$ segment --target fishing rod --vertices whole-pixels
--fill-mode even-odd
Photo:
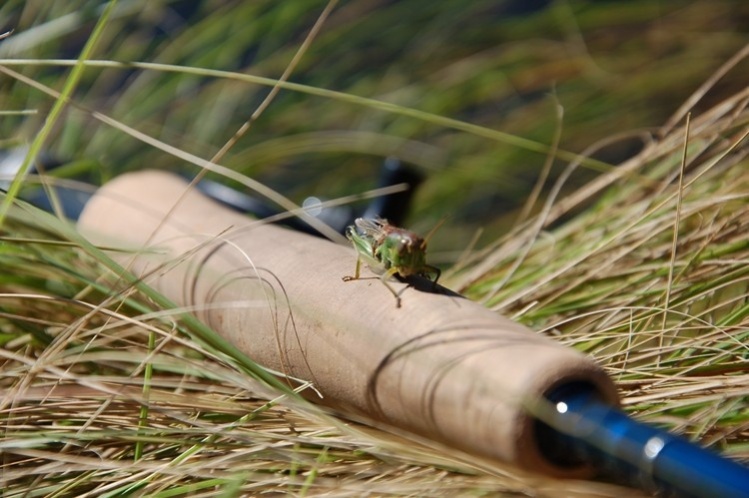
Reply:
[[[580,462],[593,462],[599,474],[616,482],[667,495],[689,497],[749,497],[749,469],[719,455],[696,445],[683,438],[634,420],[621,411],[604,402],[588,387],[572,383],[558,388],[547,395],[555,409],[550,417],[551,426],[538,421],[538,431],[544,454],[563,465],[574,465]]]
[[[582,478],[598,476],[666,495],[690,497],[749,497],[749,469],[669,433],[640,423],[620,411],[616,387],[600,366],[587,356],[565,347],[452,292],[419,279],[391,283],[403,296],[403,308],[396,308],[390,294],[371,282],[343,282],[341,277],[350,273],[355,257],[350,248],[286,228],[256,222],[188,187],[185,180],[164,172],[144,171],[122,175],[103,186],[85,203],[78,221],[79,230],[96,242],[133,249],[159,248],[161,252],[145,251],[134,261],[133,271],[148,278],[148,283],[179,304],[197,309],[196,316],[261,365],[291,376],[311,380],[324,397],[319,401],[338,410],[426,436],[468,452],[552,476]],[[170,261],[180,261],[167,272],[152,272]],[[261,301],[265,306],[236,306]]]

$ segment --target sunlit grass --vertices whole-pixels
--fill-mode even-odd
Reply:
[[[749,194],[745,61],[717,70],[745,41],[730,2],[688,2],[660,12],[651,1],[625,4],[559,3],[524,17],[489,17],[490,3],[445,2],[437,13],[405,1],[369,10],[364,2],[343,2],[333,12],[287,82],[280,80],[326,2],[215,2],[189,24],[163,4],[120,1],[87,60],[75,65],[80,52],[62,51],[61,44],[87,40],[102,11],[71,2],[40,7],[11,1],[0,8],[0,19],[20,19],[20,29],[0,45],[4,75],[0,83],[0,145],[7,151],[39,139],[46,153],[65,164],[44,178],[76,177],[99,183],[129,170],[155,167],[192,174],[207,166],[234,185],[257,190],[292,210],[310,191],[332,198],[368,190],[382,158],[396,154],[427,174],[411,220],[424,230],[449,213],[436,246],[444,254],[463,254],[444,280],[479,302],[597,358],[620,385],[625,408],[640,419],[664,426],[739,459],[749,460],[747,283]],[[190,315],[136,279],[62,221],[17,202],[9,209],[0,234],[0,425],[0,482],[5,496],[239,496],[272,492],[295,495],[492,496],[510,495],[623,496],[620,489],[594,482],[564,482],[528,475],[424,441],[416,442],[347,421],[302,401]],[[282,91],[214,168],[209,162],[276,85]],[[545,162],[550,170],[526,219],[516,219]],[[474,251],[452,242],[471,240],[478,227],[486,228]],[[40,135],[51,109],[62,110],[53,126]],[[64,91],[72,66],[77,72],[77,90]],[[709,88],[688,95],[714,75],[720,76]],[[692,111],[689,136],[685,133],[686,110]]]

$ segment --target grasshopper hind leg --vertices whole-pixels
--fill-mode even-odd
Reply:
[[[425,268],[428,272],[433,274],[434,276],[434,280],[432,280],[432,286],[434,290],[437,290],[437,282],[442,274],[442,270],[441,270],[435,266],[427,265],[426,264]]]

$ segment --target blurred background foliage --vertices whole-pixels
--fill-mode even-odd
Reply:
[[[309,194],[330,199],[374,188],[383,160],[396,156],[425,176],[405,225],[423,233],[445,218],[430,248],[430,262],[449,266],[482,229],[478,247],[488,247],[461,260],[466,273],[457,272],[468,295],[558,341],[592,354],[618,380],[628,412],[741,458],[746,458],[747,228],[745,148],[712,163],[732,146],[746,127],[747,60],[742,60],[693,104],[692,151],[686,180],[706,176],[686,189],[680,211],[673,206],[681,156],[681,136],[669,118],[738,51],[747,46],[749,3],[729,0],[546,0],[340,0],[288,81],[342,93],[325,96],[284,89],[220,163],[269,185],[300,204]],[[198,340],[153,354],[149,327],[120,328],[120,300],[111,314],[100,306],[112,297],[99,281],[102,263],[55,241],[75,238],[33,225],[39,213],[29,219],[9,219],[0,238],[3,260],[0,283],[7,292],[0,319],[0,344],[23,360],[7,369],[6,382],[44,388],[43,400],[11,407],[22,449],[48,448],[50,434],[62,435],[65,446],[94,456],[97,472],[78,473],[60,461],[58,448],[40,457],[23,454],[19,471],[6,477],[22,494],[102,489],[127,496],[147,485],[165,495],[195,485],[216,486],[215,468],[230,469],[229,494],[249,474],[245,489],[309,489],[305,471],[322,491],[343,485],[368,491],[402,484],[419,493],[508,489],[516,495],[535,493],[585,495],[589,488],[575,481],[563,489],[548,488],[534,476],[528,482],[503,469],[487,481],[465,478],[480,467],[432,467],[432,458],[409,446],[379,454],[370,442],[337,441],[309,420],[298,422],[285,412],[245,427],[247,384],[235,367]],[[274,79],[281,77],[328,2],[321,0],[119,0],[92,57],[125,66],[87,66],[70,104],[46,141],[44,163],[62,163],[52,174],[101,183],[125,171],[158,168],[193,176],[198,168],[96,119],[93,110],[182,150],[209,160],[269,95],[270,87],[206,73],[219,69]],[[30,83],[62,90],[72,69],[55,59],[76,60],[107,4],[101,0],[7,0],[0,4],[0,39],[0,161],[28,145],[39,133],[55,100]],[[527,230],[497,249],[490,245],[516,224],[531,190],[543,179],[540,205],[573,156],[606,142],[566,180],[563,196],[637,153],[645,142],[669,131],[667,141],[636,174],[651,175],[655,183],[628,176],[585,206],[550,236]],[[103,411],[99,394],[47,400],[49,383],[66,386],[60,379],[40,375],[38,358],[81,375],[81,385],[104,373],[120,385],[135,388],[142,364],[155,365],[154,378],[145,373],[143,395],[161,394],[176,409],[149,412],[153,432],[145,431],[141,397]],[[122,467],[132,456],[134,428],[147,451],[142,463],[172,467],[185,444],[203,444],[220,432],[226,453],[203,452],[180,462],[177,475],[152,473],[153,467]],[[126,300],[127,311],[165,327],[173,310],[152,312],[154,293]],[[196,425],[185,424],[183,399],[171,396],[187,375],[198,380],[188,406],[205,413]],[[190,68],[191,72],[135,67],[135,61]],[[345,96],[359,96],[400,108],[368,106]],[[546,164],[558,134],[559,150],[545,179]],[[196,378],[191,357],[210,358]],[[81,355],[73,338],[85,342],[92,356]],[[704,113],[731,96],[733,101],[718,112]],[[241,421],[227,436],[225,421]],[[12,76],[6,69],[20,72],[29,82]],[[681,232],[673,218],[681,211]]]
[[[623,136],[592,156],[613,166],[640,150],[643,134],[653,136],[690,94],[746,43],[749,3],[728,0],[664,1],[422,0],[350,0],[340,1],[289,81],[374,99],[471,123],[550,146],[561,129],[560,149],[576,153],[610,136]],[[495,239],[513,225],[520,207],[543,169],[546,154],[420,119],[356,105],[342,100],[284,90],[221,163],[268,184],[299,203],[308,195],[332,198],[372,189],[384,158],[395,155],[421,171],[425,177],[406,225],[426,233],[441,217],[448,220],[435,236],[435,259],[447,264],[480,228],[484,228],[480,246]],[[327,2],[322,0],[275,1],[271,0],[121,0],[95,52],[96,59],[161,63],[240,72],[271,78],[280,77]],[[76,102],[207,160],[239,129],[269,92],[270,88],[227,79],[154,70],[88,67],[74,97]],[[70,165],[58,174],[82,175],[97,183],[128,170],[158,167],[193,175],[197,168],[94,120],[90,113],[70,106],[45,147],[50,156]],[[14,33],[0,43],[0,59],[76,59],[103,8],[103,1],[9,1],[0,6],[0,29]],[[54,100],[5,74],[0,77],[0,110],[37,110],[36,114],[5,114],[0,120],[0,146],[7,151],[31,141]],[[709,107],[747,84],[745,62],[721,80],[695,108]],[[13,69],[59,91],[70,69],[53,65],[22,64]],[[600,168],[578,168],[565,188],[575,188],[600,173]],[[556,159],[546,182],[548,189],[568,161]]]

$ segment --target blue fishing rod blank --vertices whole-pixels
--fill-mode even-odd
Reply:
[[[592,464],[603,476],[620,483],[669,496],[704,498],[749,498],[749,468],[696,445],[681,437],[634,420],[620,410],[601,401],[593,390],[584,385],[570,385],[559,389],[548,397],[554,409],[545,422],[538,422],[539,443],[545,454],[557,464],[567,465]]]

